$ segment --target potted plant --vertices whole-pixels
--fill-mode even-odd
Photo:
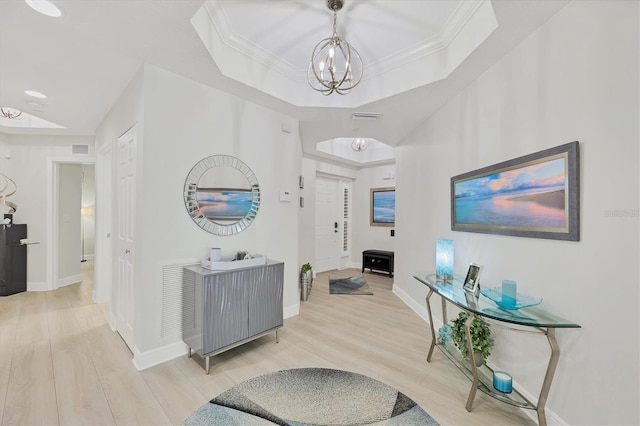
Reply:
[[[491,330],[488,324],[481,318],[475,317],[471,323],[470,328],[470,332],[474,355],[474,361],[476,366],[480,366],[487,359],[494,344],[494,340],[491,337]],[[452,320],[452,325],[451,338],[460,351],[463,359],[468,359],[468,350],[465,332],[465,324],[469,317],[469,313],[465,311],[461,311],[456,319]]]
[[[311,289],[313,278],[312,267],[310,263],[306,263],[301,266],[300,276],[301,294],[301,299],[306,302]]]

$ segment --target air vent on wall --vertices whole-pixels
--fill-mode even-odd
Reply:
[[[87,155],[89,152],[89,145],[74,145],[76,144],[72,145],[72,154],[77,155]]]
[[[352,120],[377,120],[381,115],[381,113],[375,112],[356,112],[352,114]]]

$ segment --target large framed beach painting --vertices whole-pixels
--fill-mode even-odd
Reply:
[[[462,231],[540,238],[579,241],[579,143],[576,141],[459,175],[451,178],[451,230]]]
[[[370,226],[387,226],[391,227],[395,226],[395,187],[385,187],[381,188],[370,188],[370,198],[371,202],[370,207]]]

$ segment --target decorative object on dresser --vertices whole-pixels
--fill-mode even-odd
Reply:
[[[205,371],[209,375],[210,357],[228,350],[274,331],[278,342],[278,329],[283,326],[283,298],[284,262],[268,260],[266,264],[231,270],[214,271],[192,265],[183,269],[182,337],[189,348],[189,358],[193,350],[205,359]]]
[[[362,269],[362,274],[368,267],[371,271],[376,270],[389,273],[389,277],[393,277],[394,267],[394,251],[372,250],[363,250]]]
[[[481,294],[476,295],[463,289],[464,283],[460,277],[454,276],[453,282],[444,282],[436,278],[436,274],[414,275],[415,279],[428,287],[428,293],[425,300],[431,332],[431,342],[426,361],[431,362],[434,348],[437,347],[472,382],[465,408],[471,412],[477,390],[505,403],[522,408],[536,410],[539,424],[546,426],[545,404],[558,363],[560,354],[559,346],[555,338],[555,329],[560,328],[580,328],[580,326],[536,307],[529,307],[518,310],[507,310],[498,308],[494,302]],[[474,362],[467,362],[452,342],[437,338],[431,306],[431,298],[434,293],[440,296],[442,305],[442,322],[447,324],[447,302],[461,309],[468,315],[464,327],[467,348],[472,347],[471,323],[473,318],[481,318],[486,321],[499,323],[500,326],[515,332],[523,332],[545,336],[551,349],[549,359],[537,402],[533,403],[514,387],[510,393],[495,389],[493,383],[493,370],[485,364],[477,367]],[[528,358],[536,355],[533,353],[527,353]]]
[[[462,231],[541,238],[579,241],[579,191],[579,143],[576,141],[452,177],[450,186],[451,196],[451,230]]]
[[[391,227],[395,226],[395,187],[383,187],[381,188],[370,188],[370,226],[384,226]]]

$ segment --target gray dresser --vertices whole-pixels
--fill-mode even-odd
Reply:
[[[193,350],[205,359],[205,370],[209,375],[209,357],[215,355],[260,337],[272,331],[276,331],[276,341],[278,341],[277,330],[283,326],[283,295],[284,263],[268,259],[267,264],[226,271],[213,271],[198,266],[184,267],[183,279],[182,324],[183,341],[189,346],[189,357]]]

